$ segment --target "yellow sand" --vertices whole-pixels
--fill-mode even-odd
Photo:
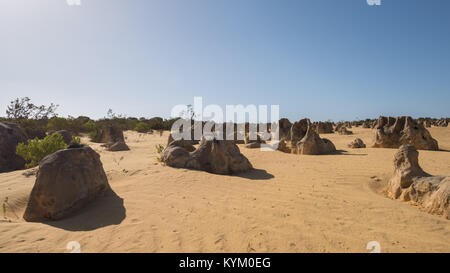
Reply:
[[[224,176],[198,171],[171,168],[158,163],[155,145],[160,143],[165,145],[169,133],[149,135],[126,131],[127,142],[132,151],[114,153],[106,151],[97,144],[90,144],[100,155],[112,187],[120,198],[105,198],[91,204],[71,218],[53,223],[26,223],[21,218],[35,177],[26,178],[23,171],[0,174],[0,201],[9,196],[7,215],[11,222],[1,220],[0,225],[0,252],[69,252],[66,248],[68,241],[79,241],[82,252],[368,252],[365,247],[369,241],[379,241],[382,252],[450,252],[450,221],[424,212],[417,208],[402,202],[388,199],[375,191],[393,171],[393,156],[396,149],[350,149],[345,146],[357,136],[367,144],[372,144],[372,133],[370,129],[352,128],[355,134],[350,136],[342,136],[335,134],[321,135],[333,141],[342,154],[319,156],[304,156],[240,148],[257,170],[240,176]],[[424,170],[434,175],[450,175],[450,152],[444,151],[420,151],[419,160]],[[431,128],[430,132],[439,142],[441,149],[450,150],[450,128]]]

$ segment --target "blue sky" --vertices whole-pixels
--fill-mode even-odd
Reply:
[[[16,97],[29,96],[38,104],[58,103],[60,115],[103,117],[109,108],[128,116],[144,117],[156,116],[169,117],[172,107],[178,104],[192,104],[194,96],[202,96],[205,104],[279,104],[281,116],[294,120],[306,117],[316,120],[346,120],[374,118],[380,115],[401,115],[442,117],[450,115],[450,0],[382,0],[382,6],[368,6],[364,0],[81,0],[82,6],[68,6],[65,0],[0,0],[0,115],[4,115],[7,103]]]

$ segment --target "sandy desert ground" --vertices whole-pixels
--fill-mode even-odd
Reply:
[[[107,152],[97,144],[89,143],[100,155],[111,186],[118,196],[107,196],[96,201],[72,217],[61,221],[45,223],[27,223],[22,218],[28,197],[36,177],[25,177],[22,171],[0,174],[0,200],[9,197],[7,216],[11,221],[1,220],[0,225],[0,252],[69,252],[66,248],[68,241],[79,241],[82,252],[368,252],[365,247],[369,241],[379,241],[382,252],[450,252],[450,221],[440,217],[428,214],[413,206],[387,198],[377,192],[393,171],[393,156],[396,149],[350,149],[345,146],[356,137],[363,139],[366,144],[372,144],[372,129],[353,128],[354,135],[344,136],[335,134],[321,135],[334,142],[341,154],[318,156],[304,156],[240,148],[256,169],[252,172],[237,176],[221,176],[198,171],[171,168],[158,163],[155,144],[166,144],[168,131],[162,136],[125,132],[131,151],[121,152]],[[419,160],[424,170],[434,175],[450,175],[450,128],[433,128],[429,130],[444,151],[420,151]]]

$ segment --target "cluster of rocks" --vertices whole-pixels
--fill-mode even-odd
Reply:
[[[432,124],[430,120],[427,120],[423,121],[423,126],[426,128],[431,128],[432,126]]]
[[[335,127],[335,131],[338,131],[343,127],[351,129],[353,127],[351,122],[340,122],[336,124]]]
[[[351,123],[347,122],[345,123],[338,123],[335,128],[335,132],[341,135],[349,135],[353,134],[353,132],[348,130],[348,128],[352,128],[352,127]]]
[[[428,130],[421,124],[417,122],[410,117],[406,116],[394,118],[392,117],[386,117],[380,116],[375,129],[374,148],[397,148],[404,144],[408,144],[413,146],[417,149],[432,150],[438,150],[438,142],[434,139],[432,137]]]
[[[443,118],[439,119],[431,118],[419,118],[417,121],[423,125],[424,127],[429,128],[433,126],[438,127],[448,127],[448,126],[450,122],[450,118]]]
[[[216,131],[218,127],[217,124],[211,123],[207,125],[206,122],[192,121],[189,129],[188,130],[189,139],[182,138],[184,141],[184,143],[194,145],[198,144],[203,134],[203,129],[207,130],[206,129],[206,125],[212,127],[207,129],[217,136],[217,139],[221,139],[233,142],[235,144],[245,144],[245,148],[258,148],[265,142],[258,133],[252,133],[262,130],[266,132],[270,132],[271,128],[271,123],[266,124],[264,129],[260,128],[261,124],[256,124],[244,123],[240,124],[230,123],[226,123],[220,124],[222,127],[222,131],[219,138],[219,133]],[[175,139],[171,133],[169,137],[167,145],[174,141]],[[195,135],[195,131],[196,127],[201,134],[197,136]],[[179,128],[181,136],[183,132],[183,124]],[[232,128],[228,133],[227,128]],[[253,126],[253,128],[249,127]]]
[[[104,170],[98,154],[88,146],[79,146],[76,148],[72,148],[61,150],[46,157],[40,162],[35,183],[30,195],[29,200],[23,218],[27,221],[34,222],[38,221],[59,220],[73,213],[83,207],[91,201],[111,190]]]
[[[450,177],[432,176],[424,171],[419,164],[418,158],[419,152],[411,145],[402,145],[396,153],[394,158],[395,172],[388,184],[387,192],[389,197],[412,203],[422,208],[428,212],[434,214],[441,215],[447,219],[450,219]]]
[[[7,123],[0,123],[0,172],[8,172],[23,169],[26,163],[24,159],[16,154],[16,148],[19,143],[27,142],[27,136],[20,127],[15,124]]]
[[[278,150],[288,153],[308,155],[312,155],[329,154],[337,151],[333,143],[329,140],[325,138],[320,138],[317,132],[315,125],[311,123],[309,119],[303,119],[291,125],[290,120],[284,119],[279,120],[279,133],[280,141],[278,146]]]
[[[123,132],[120,128],[113,126],[107,126],[101,130],[101,133],[99,138],[99,142],[102,143],[106,143],[101,146],[105,147],[108,151],[116,152],[114,151],[126,151],[130,150],[128,146],[125,142],[125,138],[124,137]]]
[[[217,174],[234,174],[248,171],[254,168],[249,161],[240,151],[238,147],[233,141],[223,140],[218,140],[211,138],[203,137],[198,148],[193,147],[190,143],[184,140],[176,140],[171,142],[164,150],[162,154],[162,161],[169,166],[179,168],[185,168],[205,171]]]
[[[363,128],[367,128],[371,129],[375,128],[375,127],[377,123],[376,119],[375,121],[371,121],[370,119],[370,121],[366,121],[362,122],[361,127]]]
[[[443,119],[436,121],[434,125],[438,127],[448,127],[449,122],[450,123],[449,119]]]

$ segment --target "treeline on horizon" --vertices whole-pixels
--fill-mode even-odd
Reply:
[[[48,106],[43,105],[38,106],[31,102],[30,98],[26,97],[24,98],[18,98],[13,101],[7,106],[6,117],[0,117],[0,122],[8,122],[17,124],[27,135],[31,139],[37,138],[40,139],[44,138],[48,132],[54,132],[62,130],[66,130],[76,135],[85,134],[89,134],[91,140],[95,140],[100,133],[102,128],[113,126],[124,130],[132,130],[144,133],[152,132],[154,130],[170,130],[173,123],[180,118],[164,119],[160,117],[146,118],[125,117],[114,113],[110,108],[106,117],[96,120],[86,116],[72,117],[59,117],[56,112],[59,105],[51,104]]]
[[[0,117],[0,122],[8,122],[18,124],[27,135],[29,139],[42,139],[50,132],[65,130],[69,131],[75,135],[88,134],[92,141],[95,141],[101,132],[102,128],[113,126],[125,131],[130,130],[136,131],[142,133],[148,133],[154,130],[170,130],[174,122],[181,118],[166,119],[159,117],[145,118],[127,117],[115,114],[110,108],[106,117],[95,120],[87,116],[71,117],[59,117],[56,112],[59,106],[52,103],[48,106],[43,105],[39,106],[32,103],[28,97],[14,99],[7,107],[6,117]],[[354,126],[359,126],[376,121],[378,119],[366,119],[355,121],[341,121],[348,122]],[[440,119],[427,117],[415,119],[420,122],[429,121],[433,122]],[[187,116],[193,117],[195,113],[188,109]],[[441,118],[449,121],[449,118]]]

